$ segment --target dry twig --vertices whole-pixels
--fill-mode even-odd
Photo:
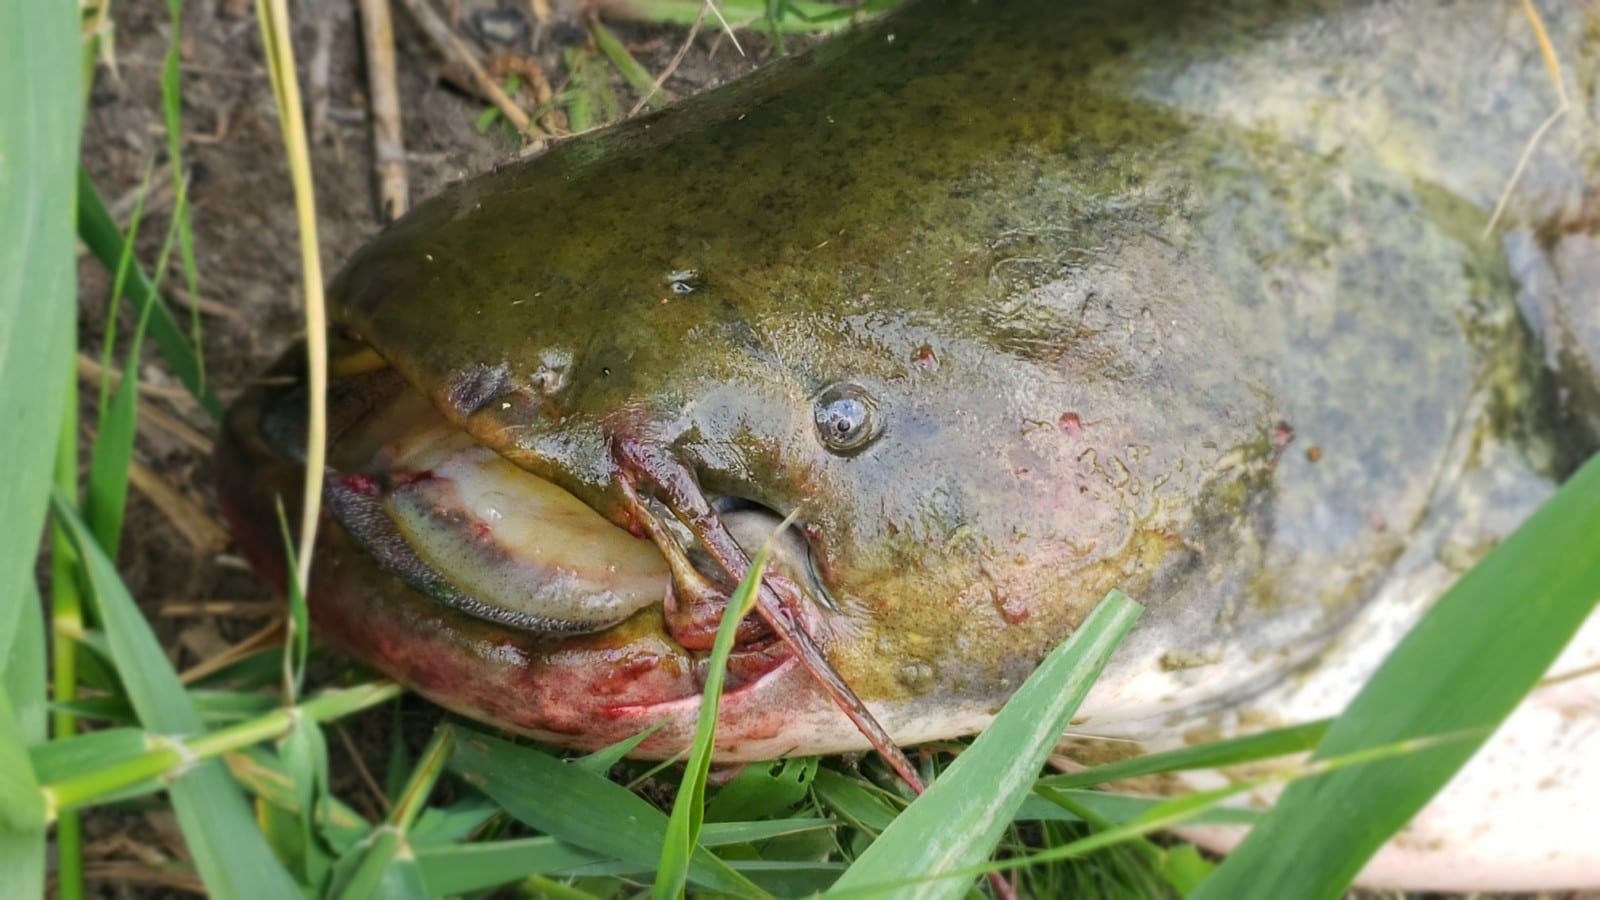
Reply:
[[[654,81],[649,91],[639,99],[629,112],[629,118],[637,114],[652,98],[679,67],[696,38],[707,12],[707,6],[702,6],[685,39],[668,65]]]
[[[181,403],[193,404],[193,397],[186,388],[162,386],[139,380],[138,391],[142,397],[158,398]],[[99,361],[80,351],[77,356],[77,369],[80,380],[98,386],[105,368]],[[109,389],[114,392],[124,376],[124,372],[112,367],[109,372]]]
[[[309,129],[313,142],[321,142],[326,132],[330,98],[329,82],[331,70],[332,47],[334,30],[333,8],[331,4],[317,4],[315,41],[308,68]]]
[[[367,765],[363,754],[342,723],[332,723],[333,729],[340,739],[356,769],[359,779],[375,799],[376,807],[380,814],[387,814],[392,806],[388,797],[380,786]]]
[[[388,0],[359,0],[371,108],[374,157],[374,175],[381,218],[387,223],[405,214],[409,204],[409,190],[398,87],[391,11]]]
[[[154,431],[173,438],[194,450],[201,455],[208,456],[213,452],[213,444],[210,438],[156,405],[149,403],[143,398],[138,399],[138,425],[141,431]]]
[[[408,13],[417,23],[433,46],[449,62],[468,71],[477,90],[498,108],[503,116],[520,132],[534,138],[547,137],[544,131],[532,122],[527,113],[495,83],[472,47],[455,34],[428,4],[427,0],[400,0]]]
[[[147,498],[172,522],[175,527],[189,542],[197,554],[206,556],[220,552],[228,545],[229,538],[225,529],[211,518],[199,504],[169,484],[144,464],[135,459],[130,461],[129,476],[131,485]]]
[[[271,622],[256,632],[235,644],[222,653],[207,659],[181,673],[180,680],[184,685],[191,685],[247,656],[263,649],[281,644],[286,633],[285,620],[280,618]]]
[[[1542,19],[1530,0],[1523,0],[1522,9],[1535,35],[1548,72],[1552,80],[1558,103],[1556,107],[1537,128],[1524,148],[1500,196],[1491,216],[1482,233],[1485,238],[1493,233],[1508,204],[1514,189],[1536,149],[1549,131],[1568,112],[1569,104],[1559,60],[1550,41]]]
[[[85,867],[84,876],[86,880],[118,887],[140,885],[164,888],[198,895],[205,894],[205,885],[193,869],[177,863],[167,866],[156,866],[138,862],[110,861],[91,864]]]
[[[166,618],[177,618],[197,616],[223,616],[235,618],[269,618],[282,612],[283,604],[277,601],[241,601],[211,600],[209,601],[171,601],[164,604],[158,610],[159,615]]]
[[[192,294],[185,288],[169,284],[168,294],[171,298],[178,301],[187,308],[196,310],[202,315],[226,319],[236,322],[243,322],[244,315],[236,309],[216,300]]]

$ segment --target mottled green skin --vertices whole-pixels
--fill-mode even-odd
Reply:
[[[1546,10],[1554,41],[1581,98],[1535,156],[1496,235],[1479,237],[1524,143],[1556,101],[1530,29],[1513,4],[1409,5],[1217,3],[932,2],[719,91],[467,182],[419,208],[352,259],[333,288],[336,321],[373,346],[481,440],[627,524],[609,444],[620,434],[660,443],[695,472],[707,493],[746,497],[811,523],[818,568],[839,610],[825,615],[828,656],[865,699],[994,705],[1113,586],[1150,606],[1139,633],[1119,656],[1105,710],[1190,705],[1251,688],[1305,657],[1377,583],[1424,512],[1453,438],[1465,433],[1516,435],[1539,466],[1558,470],[1579,426],[1552,411],[1553,385],[1518,311],[1516,273],[1547,272],[1545,293],[1524,291],[1524,307],[1565,310],[1584,289],[1551,260],[1564,237],[1594,243],[1592,103],[1600,44],[1575,4]],[[824,385],[848,378],[875,395],[885,432],[857,456],[833,456],[816,440],[809,399]],[[1593,397],[1593,349],[1555,323],[1544,337],[1575,347],[1562,374],[1580,397]],[[692,294],[673,293],[668,273],[700,272]],[[1183,692],[1188,670],[1216,670]]]

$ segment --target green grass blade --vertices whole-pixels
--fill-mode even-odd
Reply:
[[[1171,798],[1151,797],[1092,790],[1058,790],[1054,788],[1044,788],[1070,797],[1077,806],[1085,807],[1104,819],[1120,824],[1140,819],[1168,802]],[[1232,806],[1218,806],[1204,810],[1186,823],[1194,825],[1250,825],[1259,821],[1265,814],[1255,809]],[[1014,817],[1014,821],[1067,822],[1081,821],[1081,818],[1035,794],[1025,800]]]
[[[631,55],[626,46],[613,32],[598,21],[593,21],[590,26],[595,45],[620,73],[628,84],[643,100],[647,106],[653,109],[669,103],[673,98],[667,91],[654,89],[654,77]]]
[[[117,727],[90,732],[30,747],[30,761],[40,781],[46,783],[54,781],[94,768],[104,767],[143,754],[149,747],[147,735],[142,729],[130,727]]]
[[[502,841],[440,847],[419,847],[416,852],[424,882],[432,896],[465,894],[490,889],[535,875],[560,873],[592,863],[605,861],[606,857],[581,849],[550,837],[539,837]]]
[[[538,837],[449,846],[417,846],[416,853],[428,890],[434,896],[462,894],[489,889],[537,875],[560,876],[577,873],[614,872],[618,874],[631,874],[639,870],[633,866],[617,866],[607,857],[587,851],[550,837]],[[832,827],[834,823],[818,819],[792,819],[766,822],[708,824],[702,832],[702,844],[709,847],[744,843]],[[729,864],[743,869],[743,863],[736,861]],[[839,868],[829,863],[831,873]]]
[[[19,736],[25,746],[34,746],[46,741],[49,709],[46,691],[47,669],[45,654],[47,640],[44,628],[42,606],[36,585],[29,581],[24,585],[9,648],[0,643],[0,688],[9,698],[15,714]]]
[[[72,736],[78,729],[77,717],[65,707],[77,700],[81,660],[93,658],[81,653],[78,641],[85,635],[80,581],[81,562],[64,527],[57,521],[50,524],[51,580],[50,638],[53,669],[51,673],[54,707],[51,717],[51,734],[58,740]],[[58,892],[62,900],[81,900],[85,896],[82,823],[76,811],[59,813],[55,828]],[[78,490],[78,391],[76,374],[68,375],[64,410],[60,423],[53,477],[60,496],[75,504]]]
[[[169,786],[169,794],[198,871],[213,897],[300,900],[301,892],[270,851],[238,787],[218,760],[199,763]],[[201,719],[143,617],[110,561],[71,506],[58,497],[53,505],[57,521],[65,527],[83,561],[87,594],[98,607],[116,665],[133,705],[147,727],[164,734],[198,734],[202,729]]]
[[[289,579],[287,594],[289,615],[286,623],[288,630],[283,650],[283,690],[285,703],[292,704],[303,687],[304,673],[310,650],[310,628],[309,609],[298,579]],[[277,513],[289,571],[298,571],[297,548],[292,534],[281,496],[277,502]]]
[[[1282,897],[1338,897],[1373,853],[1445,784],[1538,680],[1600,599],[1600,456],[1588,462],[1520,528],[1449,590],[1397,647],[1328,732],[1316,751],[1319,759],[1422,736],[1481,729],[1481,736],[1296,783],[1286,790],[1275,808],[1195,895],[1199,898]]]
[[[292,783],[297,807],[304,810],[314,810],[330,795],[327,746],[320,724],[301,716],[290,731],[277,741],[277,751],[285,773]],[[313,815],[280,815],[274,818],[258,813],[264,825],[263,830],[277,857],[282,860],[304,885],[317,886],[323,884],[333,866],[333,859],[324,850],[315,832]]]
[[[43,613],[36,586],[31,581],[25,583],[10,648],[0,643],[0,648],[0,708],[0,807],[8,811],[0,814],[0,885],[6,885],[20,897],[42,896],[44,886],[46,839],[43,807],[39,792],[37,767],[30,758],[17,759],[17,754],[46,746],[48,714],[45,685],[47,676],[44,652],[47,642],[43,627]]]
[[[604,775],[608,772],[629,753],[661,728],[666,723],[663,721],[646,729],[635,735],[583,756],[570,759],[571,763],[597,774]]]
[[[781,32],[795,34],[814,34],[835,31],[849,26],[852,10],[844,10],[842,16],[840,7],[828,3],[792,1],[784,5],[786,11],[793,14],[769,19],[767,0],[716,0],[723,17],[734,27],[757,25],[764,29],[775,28]],[[633,0],[623,13],[626,17],[639,20],[688,26],[695,22],[704,8],[706,0]]]
[[[302,806],[299,790],[280,758],[260,746],[227,755],[226,760],[228,768],[238,782],[263,802],[282,811],[286,815],[298,817],[306,815],[306,807]],[[347,852],[363,839],[370,830],[370,824],[355,811],[334,796],[324,796],[313,812],[322,838],[336,853]]]
[[[859,888],[835,891],[839,895],[880,897],[891,894],[921,897],[938,895],[931,887],[936,884],[959,883],[981,875],[1079,858],[1144,837],[1155,832],[1182,825],[1195,824],[1208,815],[1223,810],[1224,801],[1269,784],[1313,780],[1328,773],[1368,766],[1385,760],[1414,756],[1449,744],[1460,745],[1483,738],[1484,728],[1423,738],[1405,740],[1334,757],[1307,762],[1297,768],[1275,771],[1255,778],[1245,779],[1213,790],[1184,794],[1160,800],[1140,815],[1068,843],[1024,855],[962,868],[904,877]],[[1074,801],[1091,796],[1094,792],[1080,792]],[[1278,896],[1246,892],[1243,897]]]
[[[347,900],[362,900],[379,897],[389,900],[421,900],[431,895],[421,867],[402,829],[386,824],[374,829],[362,843],[335,868],[327,896]]]
[[[589,84],[590,72],[587,51],[575,48],[569,48],[564,51],[563,62],[570,75],[568,88],[564,93],[570,131],[576,135],[596,126],[595,97]]]
[[[703,846],[710,847],[756,842],[791,835],[834,828],[838,823],[827,819],[813,818],[794,818],[758,821],[708,823],[701,829],[700,842]]]
[[[138,372],[142,346],[154,304],[146,304],[139,312],[136,327],[123,368],[128,374],[108,397],[103,383],[99,427],[92,449],[89,475],[83,510],[85,518],[101,547],[114,559],[117,555],[129,488],[129,477],[138,417],[137,380],[132,374]],[[175,204],[174,216],[159,255],[157,285],[186,210],[185,194],[180,188]],[[126,254],[118,267],[119,283],[132,259]],[[111,316],[116,317],[114,296]]]
[[[133,265],[128,274],[127,294],[141,314],[150,306],[150,336],[173,373],[211,416],[221,419],[222,404],[204,382],[198,356],[150,279],[139,266]],[[78,234],[96,258],[110,271],[115,271],[125,243],[124,237],[111,216],[91,178],[80,167],[77,185]]]
[[[738,625],[751,610],[770,554],[770,548],[764,545],[756,555],[744,577],[725,606],[709,658],[695,735],[679,791],[675,798],[660,856],[660,865],[652,894],[655,900],[669,900],[682,895],[686,886],[688,866],[696,848],[705,810],[705,794],[715,743],[716,726],[728,659],[734,645]]]
[[[120,314],[120,300],[124,295],[129,271],[135,262],[135,250],[154,167],[154,159],[147,164],[135,194],[134,207],[129,219],[128,229],[113,274],[111,290],[107,300],[107,309],[101,363],[104,370],[101,374],[96,407],[102,420],[110,400],[111,369],[114,365]],[[97,420],[97,426],[104,423]]]
[[[46,858],[46,812],[40,791],[38,770],[29,751],[46,746],[47,728],[45,641],[40,600],[35,585],[28,581],[25,586],[10,647],[0,644],[0,703],[0,883],[22,898],[43,895]]]
[[[540,831],[596,853],[638,866],[641,871],[655,871],[667,830],[667,816],[634,793],[608,779],[534,749],[509,743],[475,731],[460,731],[449,767],[497,802],[513,816]],[[759,896],[763,894],[755,885],[700,847],[690,861],[689,880],[703,887],[738,896]]]
[[[423,898],[429,895],[422,869],[414,852],[410,833],[435,785],[450,751],[454,733],[450,728],[439,728],[435,733],[392,807],[385,823],[373,830],[361,844],[339,861],[335,868],[329,894],[342,900],[364,900],[371,897],[400,898]]]
[[[869,789],[862,781],[850,778],[824,767],[818,771],[813,782],[812,790],[823,806],[855,827],[875,836],[885,830],[900,812],[899,808],[891,803],[886,794]]]
[[[168,0],[170,30],[161,79],[162,107],[167,138],[168,160],[170,165],[175,195],[181,198],[187,193],[188,177],[182,154],[181,89],[180,49],[182,45],[182,0]],[[191,219],[187,206],[180,202],[173,213],[186,283],[191,297],[198,297],[198,277]],[[190,305],[190,344],[196,351],[200,372],[200,384],[205,384],[204,351],[200,324],[199,303]],[[164,273],[164,267],[158,266],[154,274],[158,283]]]
[[[21,738],[22,732],[11,703],[4,693],[0,693],[0,882],[13,897],[34,897],[43,895],[45,862],[46,807]]]
[[[1101,814],[1091,806],[1080,801],[1069,793],[1051,790],[1040,790],[1036,787],[1033,797],[1041,797],[1079,819],[1095,830],[1104,830],[1115,827],[1117,823],[1110,818]],[[1140,860],[1148,868],[1159,870],[1166,852],[1143,835],[1130,839],[1126,847],[1129,853]]]
[[[410,833],[413,847],[443,846],[458,843],[466,840],[481,829],[486,823],[500,812],[500,808],[487,798],[472,792],[467,797],[448,806],[428,808],[422,811]]]
[[[45,832],[42,828],[35,830],[15,830],[0,827],[0,883],[4,885],[18,897],[44,897],[45,875]]]
[[[990,727],[916,800],[885,830],[836,883],[834,890],[872,890],[875,884],[966,867],[986,860],[1032,787],[1041,768],[1107,660],[1140,615],[1140,606],[1114,590],[1061,646],[1057,647],[1011,698]],[[960,897],[968,886],[958,879],[946,879],[916,888],[889,892],[893,896]]]
[[[1234,765],[1311,751],[1324,736],[1332,720],[1326,719],[1224,741],[1218,741],[1096,766],[1080,772],[1046,777],[1039,781],[1040,785],[1061,789],[1093,786],[1134,777],[1178,771]]]
[[[122,677],[130,699],[144,724],[155,731],[174,734],[192,734],[202,730],[202,722],[186,692],[111,562],[72,507],[58,496],[54,505],[57,521],[63,525],[83,561],[86,586],[91,599],[97,604],[112,657]]]
[[[50,486],[55,443],[71,372],[76,313],[74,243],[70,205],[83,109],[77,8],[72,4],[41,2],[0,2],[0,142],[0,424],[0,459],[6,460],[7,474],[0,482],[0,647],[11,646],[33,569]]]
[[[244,691],[222,691],[190,688],[189,694],[196,710],[207,725],[223,725],[255,718],[280,707],[276,698],[266,694]],[[54,704],[57,709],[67,709],[83,717],[119,724],[131,724],[137,721],[137,715],[125,697],[117,696],[105,696],[79,699],[69,704]],[[89,635],[95,645],[105,644],[97,631]]]

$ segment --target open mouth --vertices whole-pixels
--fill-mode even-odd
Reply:
[[[672,532],[653,541],[632,535],[554,484],[518,468],[443,418],[425,398],[386,370],[342,380],[330,404],[334,435],[324,487],[325,505],[352,540],[382,569],[423,595],[474,618],[539,637],[554,650],[627,623],[658,632],[680,657],[674,667],[689,675],[652,703],[669,704],[696,698],[704,680],[710,650],[733,584],[687,530],[665,515],[656,519]],[[771,570],[814,597],[826,597],[816,579],[801,531],[770,509],[736,497],[710,500],[722,527],[749,553],[767,542],[773,549]],[[728,665],[728,691],[732,694],[787,665],[794,655],[759,615],[742,620]],[[682,553],[677,565],[660,550],[663,539]],[[284,418],[298,418],[297,403],[282,403]],[[281,440],[286,452],[297,442]]]
[[[338,527],[325,529],[313,579],[312,613],[325,639],[458,711],[574,746],[601,747],[663,720],[691,728],[715,634],[735,585],[749,573],[753,549],[766,545],[773,551],[756,591],[755,612],[741,620],[728,664],[723,716],[736,706],[737,731],[757,742],[736,753],[777,752],[786,712],[833,707],[918,791],[918,773],[822,650],[829,610],[837,609],[823,585],[803,526],[747,499],[704,496],[695,476],[664,447],[626,438],[611,442],[612,486],[621,496],[615,522],[549,481],[523,470],[451,423],[375,354],[364,351],[335,363],[339,374],[327,395],[331,439],[323,497]],[[231,412],[219,493],[247,554],[263,571],[283,573],[282,558],[262,528],[286,481],[298,480],[306,399],[303,387],[264,388]],[[687,735],[656,734],[646,752],[675,752]]]

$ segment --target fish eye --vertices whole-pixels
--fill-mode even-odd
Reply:
[[[875,403],[870,395],[860,386],[849,382],[840,382],[827,386],[817,394],[813,402],[814,421],[821,441],[830,452],[842,455],[852,454],[864,448],[879,436],[881,429]]]

